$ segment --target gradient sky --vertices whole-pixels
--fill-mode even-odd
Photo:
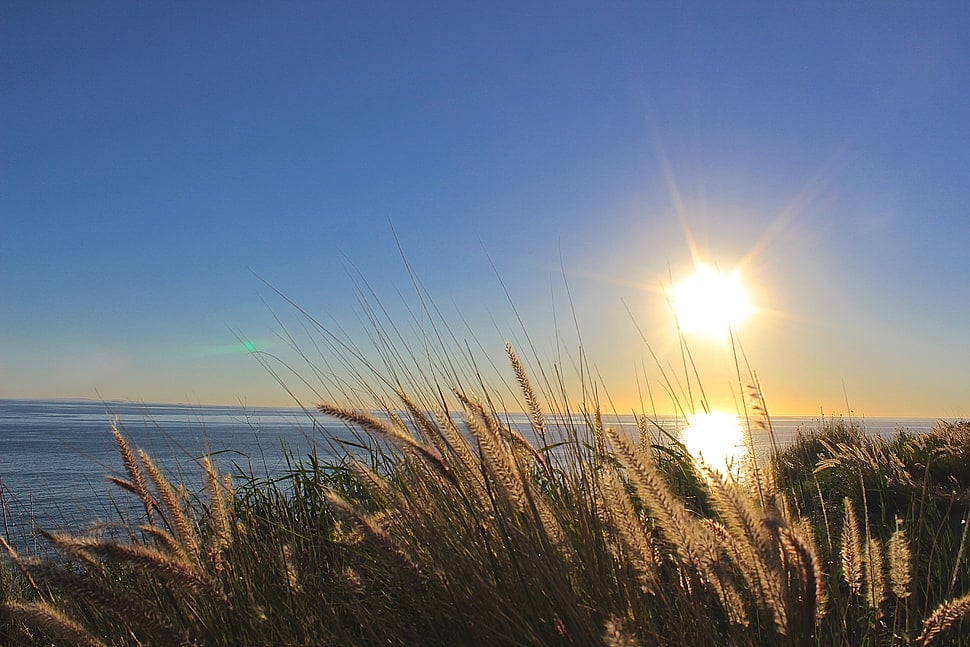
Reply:
[[[664,364],[680,361],[662,288],[687,274],[696,259],[728,270],[739,267],[759,312],[738,333],[776,414],[856,414],[953,417],[970,415],[970,16],[966,3],[620,3],[133,3],[5,1],[0,7],[0,397],[90,398],[207,403],[287,404],[289,398],[238,341],[244,337],[268,352],[284,354],[280,322],[293,314],[256,276],[260,276],[326,322],[339,322],[351,339],[367,342],[352,275],[357,267],[395,318],[408,316],[398,294],[414,293],[394,235],[418,276],[462,337],[473,337],[500,363],[504,339],[523,340],[490,260],[506,285],[542,357],[555,355],[557,329],[566,345],[577,343],[563,285],[568,283],[586,351],[621,409],[637,400],[636,372],[657,380],[627,307]],[[688,339],[713,400],[738,398],[723,371],[731,354],[718,342]]]

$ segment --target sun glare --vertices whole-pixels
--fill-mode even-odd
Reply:
[[[699,265],[694,274],[673,288],[670,293],[674,310],[680,329],[686,333],[693,333],[716,339],[725,339],[729,329],[735,329],[751,315],[754,309],[748,298],[738,272],[723,273],[707,266]]]
[[[743,441],[742,428],[738,416],[722,412],[712,412],[688,416],[688,425],[681,433],[681,440],[691,455],[716,469],[721,469],[728,465],[736,469],[746,453]]]

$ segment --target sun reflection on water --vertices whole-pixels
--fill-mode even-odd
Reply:
[[[730,468],[732,472],[737,473],[747,453],[744,441],[742,423],[737,415],[721,412],[710,412],[688,416],[688,426],[681,431],[681,439],[687,449],[693,457],[716,469]]]

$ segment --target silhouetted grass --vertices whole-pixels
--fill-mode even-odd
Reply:
[[[114,480],[144,503],[145,515],[129,521],[129,540],[47,535],[68,560],[47,563],[13,555],[3,577],[2,640],[8,644],[197,644],[201,645],[336,644],[576,644],[755,645],[914,644],[920,633],[943,644],[968,644],[960,634],[970,580],[966,545],[968,424],[942,424],[931,433],[880,440],[847,425],[833,425],[801,438],[777,457],[764,506],[751,488],[695,464],[678,445],[639,444],[604,424],[596,412],[561,423],[535,409],[530,417],[537,442],[530,443],[479,400],[460,392],[425,410],[401,392],[398,405],[373,413],[326,405],[320,408],[375,436],[369,456],[325,462],[314,455],[292,463],[284,478],[228,483],[203,463],[206,491],[193,498],[151,470],[151,460],[118,440],[126,475]]]
[[[920,622],[945,600],[970,592],[970,555],[967,544],[967,529],[970,516],[970,422],[941,422],[933,431],[917,435],[904,430],[890,440],[868,435],[860,428],[840,421],[799,437],[778,459],[777,484],[789,497],[793,506],[812,521],[821,555],[831,566],[830,588],[833,608],[842,613],[830,616],[823,628],[830,641],[848,639],[854,643],[907,644],[920,630]],[[874,608],[848,585],[842,558],[846,500],[851,501],[865,535],[891,548],[893,535],[904,538],[910,557],[910,582],[905,596],[888,595],[881,608]],[[954,632],[945,640],[958,641]]]
[[[943,425],[928,434],[881,441],[850,425],[835,424],[803,437],[739,481],[696,463],[683,446],[640,415],[637,430],[621,430],[600,406],[610,400],[594,380],[582,348],[570,361],[579,380],[569,388],[561,365],[527,364],[508,346],[510,369],[490,385],[474,356],[424,299],[420,351],[411,351],[381,308],[361,299],[378,354],[370,359],[301,310],[305,328],[316,333],[312,347],[335,372],[320,369],[291,337],[285,337],[319,383],[317,415],[344,421],[353,440],[331,438],[326,456],[289,457],[287,473],[276,479],[219,476],[208,458],[200,461],[203,489],[193,493],[158,470],[150,458],[116,433],[122,474],[111,479],[137,502],[117,533],[44,534],[61,559],[38,560],[7,549],[6,568],[0,572],[0,643],[15,645],[684,645],[780,646],[803,645],[970,645],[961,633],[970,608],[967,527],[970,425]],[[739,388],[752,398],[750,409],[770,434],[770,422],[759,388]],[[667,383],[668,392],[682,414],[692,398]],[[510,424],[507,409],[527,413],[527,429]],[[280,367],[257,354],[274,377]]]

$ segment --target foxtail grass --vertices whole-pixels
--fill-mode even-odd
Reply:
[[[496,393],[459,385],[422,390],[420,379],[405,385],[390,379],[371,404],[320,402],[313,414],[356,432],[352,451],[323,460],[315,453],[289,462],[284,476],[265,480],[243,474],[228,482],[208,456],[200,459],[201,488],[189,497],[149,457],[112,428],[124,475],[111,478],[145,510],[123,523],[129,540],[72,532],[42,532],[61,561],[26,559],[8,547],[7,559],[31,584],[6,588],[0,607],[0,628],[6,643],[237,645],[241,644],[614,645],[642,644],[739,646],[969,644],[961,632],[970,609],[964,526],[968,505],[964,466],[949,459],[970,449],[970,434],[958,425],[884,441],[843,426],[804,437],[759,468],[760,486],[701,464],[676,443],[654,443],[641,413],[635,431],[616,426],[591,397],[572,412],[534,382],[510,345],[511,380],[529,423],[524,430],[496,407]]]

